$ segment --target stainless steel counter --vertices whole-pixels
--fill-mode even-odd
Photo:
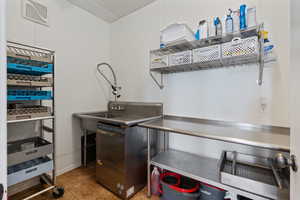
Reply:
[[[246,146],[250,148],[264,150],[272,152],[283,152],[288,154],[290,150],[290,129],[281,127],[267,126],[228,122],[182,117],[164,115],[162,118],[139,124],[140,127],[147,128],[148,146],[148,167],[147,171],[148,183],[148,196],[151,196],[150,182],[151,176],[151,165],[175,172],[194,179],[203,182],[222,188],[230,192],[233,200],[237,200],[239,196],[247,197],[251,199],[260,200],[274,199],[289,200],[289,188],[288,184],[284,187],[275,191],[264,191],[264,196],[260,193],[254,193],[247,190],[237,188],[223,183],[220,178],[220,172],[219,168],[220,160],[208,157],[196,155],[185,152],[173,150],[169,148],[168,141],[168,132],[199,137],[215,140],[222,141],[226,143],[233,143]],[[151,134],[155,132],[162,134],[166,145],[163,150],[156,155],[152,156],[150,148],[151,146]],[[152,129],[159,131],[151,131]],[[248,182],[251,182],[251,177]]]
[[[206,138],[211,139],[247,145],[257,147],[280,151],[289,152],[290,150],[290,128],[256,125],[242,123],[238,123],[218,121],[174,116],[165,115],[163,118],[144,123],[139,124],[140,127],[155,129],[175,133]]]

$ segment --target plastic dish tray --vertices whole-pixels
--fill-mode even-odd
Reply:
[[[53,73],[53,64],[45,63],[46,62],[30,61],[26,60],[17,58],[8,58],[8,60],[7,69],[9,73],[25,74],[34,75],[40,75]]]
[[[169,66],[184,65],[193,63],[192,62],[192,51],[190,50],[182,52],[181,52],[173,54],[172,53],[169,57]]]
[[[7,114],[7,118],[9,121],[12,120],[31,119],[34,118],[51,116],[51,109],[50,107],[42,106],[25,106],[25,107],[9,108]]]
[[[169,64],[169,59],[168,55],[159,56],[152,54],[150,58],[150,64],[151,68],[156,68],[167,67]]]
[[[258,57],[259,53],[259,46],[258,39],[255,35],[255,37],[251,37],[243,39],[238,38],[234,38],[233,41],[226,43],[222,44],[222,58],[224,59],[228,59],[233,58],[237,59],[239,58],[244,59],[248,57]]]
[[[220,60],[221,58],[221,45],[216,45],[208,47],[207,47],[195,49],[193,51],[193,63],[204,63],[212,61]]]
[[[53,62],[53,55],[49,53],[44,52],[40,52],[33,50],[23,48],[19,48],[14,46],[7,46],[7,56],[9,57],[22,59],[27,60],[42,62],[51,63]]]
[[[50,87],[53,85],[53,81],[52,78],[48,77],[34,76],[18,74],[8,74],[7,77],[7,84],[10,86],[19,86],[38,87]]]
[[[8,182],[8,186],[11,186],[24,181],[43,174],[53,170],[53,162],[50,158],[46,157],[42,157],[44,158],[39,158],[29,161],[16,165],[12,166],[8,168],[8,174],[7,178]]]
[[[52,92],[50,91],[26,90],[8,90],[8,101],[20,101],[33,100],[48,100],[52,99]]]
[[[51,154],[53,151],[53,147],[51,143],[39,137],[33,137],[35,138],[31,138],[14,142],[8,143],[8,165],[10,166],[14,165],[28,161]]]

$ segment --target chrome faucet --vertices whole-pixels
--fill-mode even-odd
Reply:
[[[103,76],[103,77],[110,85],[112,89],[112,93],[115,97],[115,101],[118,101],[116,100],[122,96],[119,93],[119,92],[121,89],[121,87],[117,85],[117,80],[116,75],[112,67],[107,63],[101,63],[97,65],[97,70],[99,74]],[[104,74],[100,69],[101,66],[107,66],[111,71],[113,76],[114,82],[112,83]]]

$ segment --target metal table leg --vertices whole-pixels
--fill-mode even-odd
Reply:
[[[86,130],[84,130],[84,167],[87,168],[87,137],[88,131]]]
[[[167,151],[169,148],[169,133],[165,131],[163,132],[164,138],[164,151]]]
[[[151,143],[150,139],[151,141],[150,134],[150,130],[148,127],[147,132],[147,197],[150,198],[151,198],[151,171],[150,173],[151,169],[151,163],[150,165],[151,159]]]

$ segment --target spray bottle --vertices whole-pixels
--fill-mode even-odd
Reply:
[[[151,177],[151,192],[154,196],[155,195],[159,196],[160,194],[159,190],[160,180],[160,173],[157,167],[155,167],[152,172]]]
[[[219,17],[215,17],[214,19],[215,33],[216,36],[222,36],[222,25]]]
[[[233,24],[232,11],[233,10],[229,9],[229,12],[226,19],[226,26],[225,24],[226,28],[226,34],[234,33],[233,32]]]

